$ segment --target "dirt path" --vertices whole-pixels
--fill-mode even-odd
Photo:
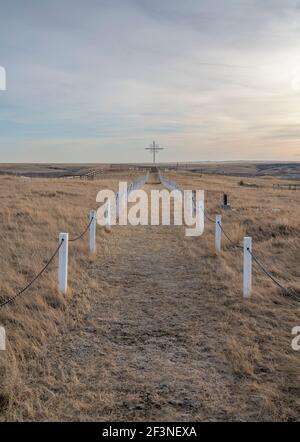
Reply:
[[[35,392],[35,397],[30,399],[35,419],[44,420],[193,420],[235,419],[235,411],[231,404],[235,381],[222,356],[222,338],[219,306],[214,293],[222,290],[222,285],[217,281],[211,282],[205,266],[217,266],[217,262],[203,238],[194,239],[185,237],[183,227],[150,227],[115,227],[103,245],[99,244],[98,256],[92,269],[96,285],[91,309],[79,325],[51,341],[43,358],[30,374],[31,390]]]

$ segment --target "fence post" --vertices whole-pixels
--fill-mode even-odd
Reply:
[[[110,200],[107,201],[106,216],[106,221],[105,230],[108,232],[110,232],[111,228],[111,204]]]
[[[59,250],[59,264],[58,273],[59,291],[65,294],[66,294],[67,289],[68,277],[68,233],[60,233],[59,236],[59,245],[62,241],[62,245]]]
[[[222,219],[221,215],[216,215],[215,232],[215,244],[216,250],[221,250],[221,237],[222,239],[221,231],[221,227]]]
[[[95,253],[96,251],[96,212],[95,210],[91,210],[90,213],[90,233],[90,251],[91,253]]]
[[[230,209],[230,204],[228,194],[224,193],[226,194],[223,194],[223,208],[226,209]]]
[[[243,297],[248,299],[251,295],[252,283],[252,256],[250,252],[248,251],[252,252],[252,238],[250,237],[244,237],[244,256],[243,277]]]

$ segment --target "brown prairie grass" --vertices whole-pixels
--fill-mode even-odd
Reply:
[[[0,212],[1,229],[0,234],[1,248],[0,267],[1,271],[0,288],[0,302],[13,296],[31,280],[46,263],[58,245],[58,233],[64,231],[69,232],[70,238],[75,237],[84,230],[89,221],[89,209],[96,207],[96,194],[103,187],[111,187],[114,183],[107,177],[103,183],[72,180],[50,179],[33,179],[22,177],[10,177],[2,176],[0,180],[1,207]],[[22,374],[30,361],[36,358],[49,337],[58,333],[62,325],[78,321],[80,314],[89,307],[88,294],[94,288],[94,282],[89,273],[89,265],[95,258],[89,256],[88,243],[88,236],[69,245],[69,289],[66,297],[57,291],[57,257],[46,272],[36,281],[32,287],[13,302],[0,309],[0,325],[5,327],[7,336],[7,350],[0,353],[0,415],[3,417],[11,414],[19,399],[18,392],[23,389]],[[98,236],[104,234],[101,230]]]
[[[299,305],[284,296],[259,269],[254,266],[252,297],[248,301],[242,299],[242,254],[223,237],[222,253],[214,252],[214,225],[206,224],[204,235],[195,239],[179,239],[162,230],[157,233],[159,240],[147,245],[155,256],[148,256],[143,244],[140,251],[147,259],[147,266],[142,270],[132,267],[120,244],[129,244],[133,231],[112,231],[110,235],[99,229],[98,242],[112,268],[118,269],[121,264],[132,276],[124,280],[113,274],[102,276],[108,265],[97,256],[89,257],[87,239],[70,245],[69,292],[63,297],[57,290],[56,264],[20,298],[0,311],[0,324],[5,326],[8,339],[8,351],[0,353],[0,412],[2,420],[62,419],[64,411],[54,408],[57,386],[71,382],[68,400],[73,403],[74,414],[68,415],[66,419],[91,419],[96,416],[89,409],[94,386],[85,400],[74,392],[83,381],[77,373],[69,372],[55,360],[51,363],[58,368],[56,373],[43,363],[43,355],[52,353],[49,345],[55,336],[68,335],[72,329],[84,325],[86,312],[100,300],[110,322],[109,334],[98,335],[100,347],[105,355],[103,366],[105,374],[99,385],[102,408],[97,419],[136,419],[275,420],[298,420],[300,411],[300,374],[299,353],[291,349],[291,329],[299,324]],[[34,276],[57,246],[59,231],[68,231],[72,237],[81,232],[88,222],[88,211],[95,206],[96,192],[105,187],[117,188],[118,179],[135,179],[125,171],[117,177],[108,173],[94,182],[77,180],[0,178],[1,206],[0,212],[1,230],[0,295],[11,296]],[[265,178],[254,180],[260,187],[248,188],[239,186],[237,178],[169,172],[167,177],[186,188],[205,190],[208,215],[222,214],[222,224],[234,242],[241,244],[244,235],[252,236],[254,251],[277,279],[300,295],[299,265],[300,253],[299,236],[300,192],[272,189],[273,179]],[[143,358],[147,340],[139,342],[135,333],[123,332],[117,313],[125,301],[124,293],[133,293],[137,284],[158,294],[165,310],[158,310],[155,297],[141,301],[143,310],[150,308],[149,316],[162,318],[162,324],[151,339],[151,370]],[[177,349],[167,367],[169,377],[160,371],[167,348],[160,352],[155,336],[163,333],[170,321],[170,346],[175,338]],[[140,379],[125,358],[114,360],[110,353],[123,342],[125,354],[132,349],[146,369],[141,384],[135,384]],[[171,253],[179,280],[166,281],[153,270],[161,253]],[[188,258],[194,265],[188,289],[181,289],[180,269]],[[138,313],[136,304],[141,295],[138,291],[135,301],[126,312],[134,324]],[[199,361],[180,354],[189,353],[183,342],[188,342],[197,348]],[[222,211],[222,194],[225,190],[230,195],[232,210]],[[200,364],[212,364],[213,372],[207,371],[202,381],[198,381]],[[125,397],[121,405],[116,405],[114,388]],[[35,379],[48,375],[48,381],[35,385]],[[122,367],[122,376],[114,386],[120,363]],[[169,289],[167,283],[172,287],[172,299],[163,296]],[[157,380],[163,378],[163,391],[159,393]],[[181,307],[181,318],[177,320],[177,301]],[[92,317],[92,322],[97,328],[97,317]],[[145,237],[140,229],[139,242]],[[201,298],[195,297],[199,287]],[[185,379],[190,371],[190,383]],[[141,387],[145,393],[136,393]],[[190,384],[195,389],[189,393]],[[86,366],[85,377],[90,370]]]
[[[224,291],[220,303],[224,305],[222,327],[225,337],[223,355],[235,374],[239,387],[244,393],[247,406],[247,419],[264,420],[299,420],[300,406],[300,354],[291,349],[291,329],[299,323],[300,306],[283,295],[267,276],[253,263],[253,293],[251,299],[246,302],[241,298],[242,276],[242,253],[235,249],[223,235],[223,251],[219,255],[220,272],[223,278]],[[300,207],[300,192],[284,191],[275,191],[272,187],[274,180],[267,177],[254,180],[260,187],[255,189],[238,187],[236,178],[204,177],[197,180],[200,187],[204,187],[206,191],[206,209],[209,214],[216,213],[222,214],[223,226],[233,240],[241,245],[243,236],[253,236],[253,251],[280,282],[286,287],[292,289],[300,298],[300,273],[299,269],[300,249],[299,231]],[[231,195],[232,211],[222,211],[220,203],[223,189]],[[180,182],[187,187],[192,177],[185,174]],[[213,232],[213,226],[208,226],[207,239]],[[256,412],[250,409],[257,406]]]

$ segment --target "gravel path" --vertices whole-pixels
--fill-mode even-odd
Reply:
[[[227,418],[219,404],[230,400],[230,388],[225,388],[227,381],[221,361],[216,360],[214,345],[215,337],[220,331],[214,318],[218,307],[214,299],[208,299],[211,288],[201,263],[193,255],[192,245],[195,239],[185,238],[183,228],[170,226],[146,227],[115,227],[105,241],[105,249],[99,251],[92,270],[97,286],[90,310],[80,325],[51,341],[41,364],[41,375],[32,381],[38,386],[35,407],[39,406],[39,419],[71,420],[146,419],[200,419]],[[199,248],[205,244],[198,238]]]

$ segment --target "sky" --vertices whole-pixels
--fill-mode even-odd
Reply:
[[[0,66],[6,70],[6,91],[0,90],[0,162],[138,162],[151,161],[150,153],[144,149],[155,139],[165,149],[158,154],[158,160],[163,162],[176,161],[278,160],[300,161],[300,0],[47,0],[0,0]]]

